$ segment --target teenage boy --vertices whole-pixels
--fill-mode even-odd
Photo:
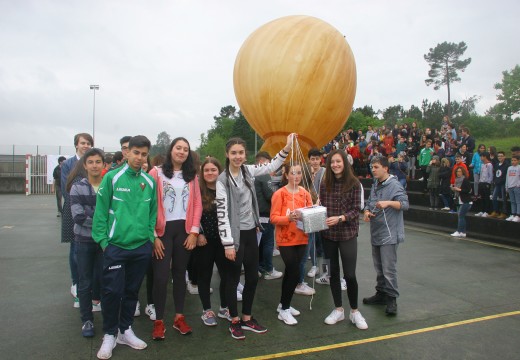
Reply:
[[[62,213],[62,202],[61,179],[61,168],[62,164],[66,159],[65,157],[61,156],[58,159],[58,165],[54,168],[53,173],[53,192],[54,190],[56,196],[58,213],[57,212],[57,217],[60,217]]]
[[[427,191],[426,187],[428,178],[428,174],[426,171],[427,167],[429,164],[434,154],[434,151],[431,146],[432,146],[432,140],[428,139],[425,144],[425,147],[420,151],[418,160],[422,175],[422,177],[423,178],[419,179],[423,181],[424,188],[423,190]]]
[[[376,281],[376,295],[363,299],[363,303],[369,305],[386,305],[385,311],[387,315],[397,315],[397,305],[396,300],[399,295],[397,280],[397,246],[404,241],[404,228],[403,211],[409,209],[409,203],[407,195],[397,178],[389,174],[389,166],[388,159],[384,157],[374,157],[371,162],[374,179],[369,198],[366,204],[364,212],[364,221],[370,222],[370,226],[373,261],[377,276]]]
[[[128,157],[129,149],[129,142],[132,137],[130,136],[125,136],[120,139],[121,150],[123,157],[123,161],[126,161]]]
[[[98,359],[109,359],[116,344],[124,344],[138,350],[146,348],[147,344],[136,336],[131,327],[138,297],[138,292],[151,260],[157,211],[155,181],[151,176],[141,170],[142,164],[146,162],[151,145],[150,141],[143,135],[130,138],[127,162],[121,167],[110,172],[105,175],[98,191],[92,231],[93,239],[100,245],[104,252],[102,280],[102,306],[104,338],[100,349],[97,354]]]
[[[493,211],[490,215],[490,217],[494,217],[500,219],[506,219],[507,217],[506,187],[505,186],[506,180],[507,170],[510,165],[505,156],[505,154],[502,150],[497,153],[498,162],[494,169],[494,175],[493,180],[494,188],[492,197]],[[502,201],[502,211],[499,211],[499,207],[498,198],[500,197]]]
[[[60,182],[61,190],[64,200],[62,211],[62,222],[61,243],[70,243],[69,259],[69,263],[71,274],[72,283],[70,291],[72,296],[74,297],[74,307],[79,309],[79,300],[77,297],[78,274],[77,265],[75,258],[74,223],[71,210],[70,195],[66,188],[68,176],[69,174],[75,166],[77,161],[84,155],[87,150],[94,146],[93,138],[90,134],[84,133],[79,133],[74,136],[74,145],[76,150],[76,154],[62,163],[61,170],[61,177]]]

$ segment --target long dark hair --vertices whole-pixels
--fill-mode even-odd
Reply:
[[[197,172],[195,168],[190,145],[187,139],[183,137],[178,137],[173,139],[165,156],[165,159],[162,168],[163,173],[167,178],[171,179],[173,176],[173,163],[171,153],[173,148],[177,142],[182,141],[186,142],[188,145],[188,154],[187,158],[184,162],[181,167],[183,178],[186,183],[188,183],[194,179]]]
[[[334,183],[341,182],[341,192],[345,193],[351,190],[355,186],[359,186],[359,181],[354,174],[352,167],[349,162],[346,152],[342,150],[335,150],[330,153],[327,157],[325,173],[325,186],[327,191],[332,191]],[[339,154],[343,160],[344,168],[340,178],[337,179],[331,168],[331,161],[332,157],[337,154]]]
[[[103,162],[105,161],[105,157],[104,153],[101,149],[95,148],[90,148],[76,163],[74,168],[72,169],[67,178],[66,189],[68,193],[70,193],[72,185],[82,179],[87,177],[87,173],[84,167],[86,163],[88,158],[96,155],[100,156]]]
[[[219,174],[222,172],[222,167],[220,163],[217,159],[212,157],[207,157],[201,166],[201,174],[199,182],[201,193],[202,205],[204,211],[212,211],[215,207],[214,201],[215,199],[215,193],[209,189],[206,182],[204,178],[204,169],[207,164],[213,164],[218,168]]]
[[[237,145],[242,145],[246,151],[247,154],[247,151],[246,142],[242,139],[238,137],[232,137],[234,138],[230,138],[226,144],[226,154],[227,154],[232,146]],[[245,168],[242,163],[240,168],[244,181],[244,182],[248,188],[252,191],[253,191],[252,184],[250,184],[246,177]],[[227,157],[226,156],[225,168],[226,176],[228,179],[232,176],[229,168],[230,164],[229,158]],[[228,183],[229,185],[229,180]]]

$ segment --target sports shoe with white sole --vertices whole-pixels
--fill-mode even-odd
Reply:
[[[278,256],[280,256],[280,251],[277,249],[273,249],[273,257]]]
[[[344,291],[348,290],[347,289],[347,286],[346,281],[343,277],[340,282],[341,286],[341,290]]]
[[[330,285],[330,279],[327,273],[324,273],[322,276],[317,279],[316,278],[316,283],[324,285]]]
[[[292,316],[298,316],[300,315],[300,311],[297,310],[292,307],[289,308],[289,309]],[[277,312],[283,311],[282,310],[282,304],[280,303],[277,308]]]
[[[482,216],[483,212],[478,212],[480,213],[476,213],[475,216],[479,217]]]
[[[191,283],[191,281],[190,280],[187,284],[187,288],[188,292],[192,295],[197,295],[199,294],[198,290],[198,286]]]
[[[227,320],[231,322],[232,321],[232,317],[230,316],[229,309],[227,308],[220,308],[218,314],[216,315],[220,318],[226,319]]]
[[[281,278],[283,275],[283,273],[273,268],[274,269],[270,272],[267,272],[263,274],[263,278],[266,280],[270,280],[277,279]]]
[[[147,304],[147,306],[145,308],[145,313],[148,317],[149,315],[150,320],[155,321],[156,319],[156,313],[154,304]]]
[[[311,278],[315,277],[318,272],[318,268],[316,266],[312,266],[308,273],[307,272],[307,276]]]
[[[278,319],[284,322],[285,324],[290,325],[296,325],[298,322],[293,316],[291,313],[291,309],[288,309],[284,310],[280,310],[278,313]]]
[[[512,221],[513,220],[515,216],[513,215],[512,215],[508,217],[504,220],[508,221]]]
[[[205,310],[207,311],[203,311],[201,318],[204,324],[208,326],[215,326],[217,325],[217,321],[215,313],[211,310]]]
[[[74,298],[74,300],[73,307],[76,308],[80,308],[79,298],[75,297],[77,298]]]
[[[324,321],[326,324],[333,325],[340,321],[343,321],[345,318],[344,311],[340,311],[336,309],[334,309],[330,314],[330,315],[326,317]]]
[[[368,329],[368,325],[367,325],[366,321],[359,311],[355,311],[357,312],[350,312],[349,317],[350,321],[359,329],[364,330]]]
[[[78,285],[75,284],[71,285],[70,291],[71,295],[73,298],[77,298],[77,286]]]
[[[316,290],[307,285],[308,284],[304,282],[302,283],[297,285],[294,292],[295,294],[304,295],[310,296],[315,294]]]
[[[110,359],[112,356],[112,352],[114,348],[115,348],[117,344],[116,341],[116,337],[113,335],[105,334],[103,338],[103,341],[101,346],[97,354],[97,358],[100,359]]]
[[[134,317],[136,317],[140,316],[141,312],[140,311],[140,302],[138,301],[137,300],[136,307],[134,314]]]
[[[241,293],[242,293],[244,289],[244,285],[243,284],[239,282],[237,286],[237,291]]]
[[[137,338],[133,331],[131,327],[129,327],[124,333],[118,332],[118,335],[116,341],[119,344],[130,346],[131,348],[139,350],[145,349],[148,345],[143,341],[141,339]]]
[[[520,222],[520,216],[517,215],[510,221],[514,222],[518,222],[516,223]]]

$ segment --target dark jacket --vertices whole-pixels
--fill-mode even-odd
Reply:
[[[74,222],[74,228],[75,240],[82,242],[95,242],[92,238],[92,225],[96,203],[96,194],[93,188],[86,178],[83,178],[82,180],[72,185],[70,194],[71,210]]]
[[[497,164],[494,168],[494,172],[493,183],[496,185],[502,185],[506,183],[507,170],[510,165],[508,161],[504,160],[502,164]]]
[[[471,197],[472,188],[470,183],[468,179],[464,177],[464,179],[461,186],[461,191],[459,192],[459,196],[461,200],[462,203],[468,203],[472,201],[472,195]]]
[[[260,217],[269,217],[271,208],[271,200],[273,193],[272,186],[271,182],[272,182],[270,174],[266,174],[255,177],[254,182],[258,205],[259,213]]]
[[[440,191],[440,194],[450,195],[450,184],[451,174],[452,172],[450,167],[447,167],[441,166],[439,170]]]

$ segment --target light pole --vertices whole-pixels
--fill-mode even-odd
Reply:
[[[93,140],[95,137],[95,94],[96,90],[99,90],[99,85],[90,85],[90,89],[93,90],[94,95],[93,96],[93,122],[92,126],[93,126],[92,134]]]

